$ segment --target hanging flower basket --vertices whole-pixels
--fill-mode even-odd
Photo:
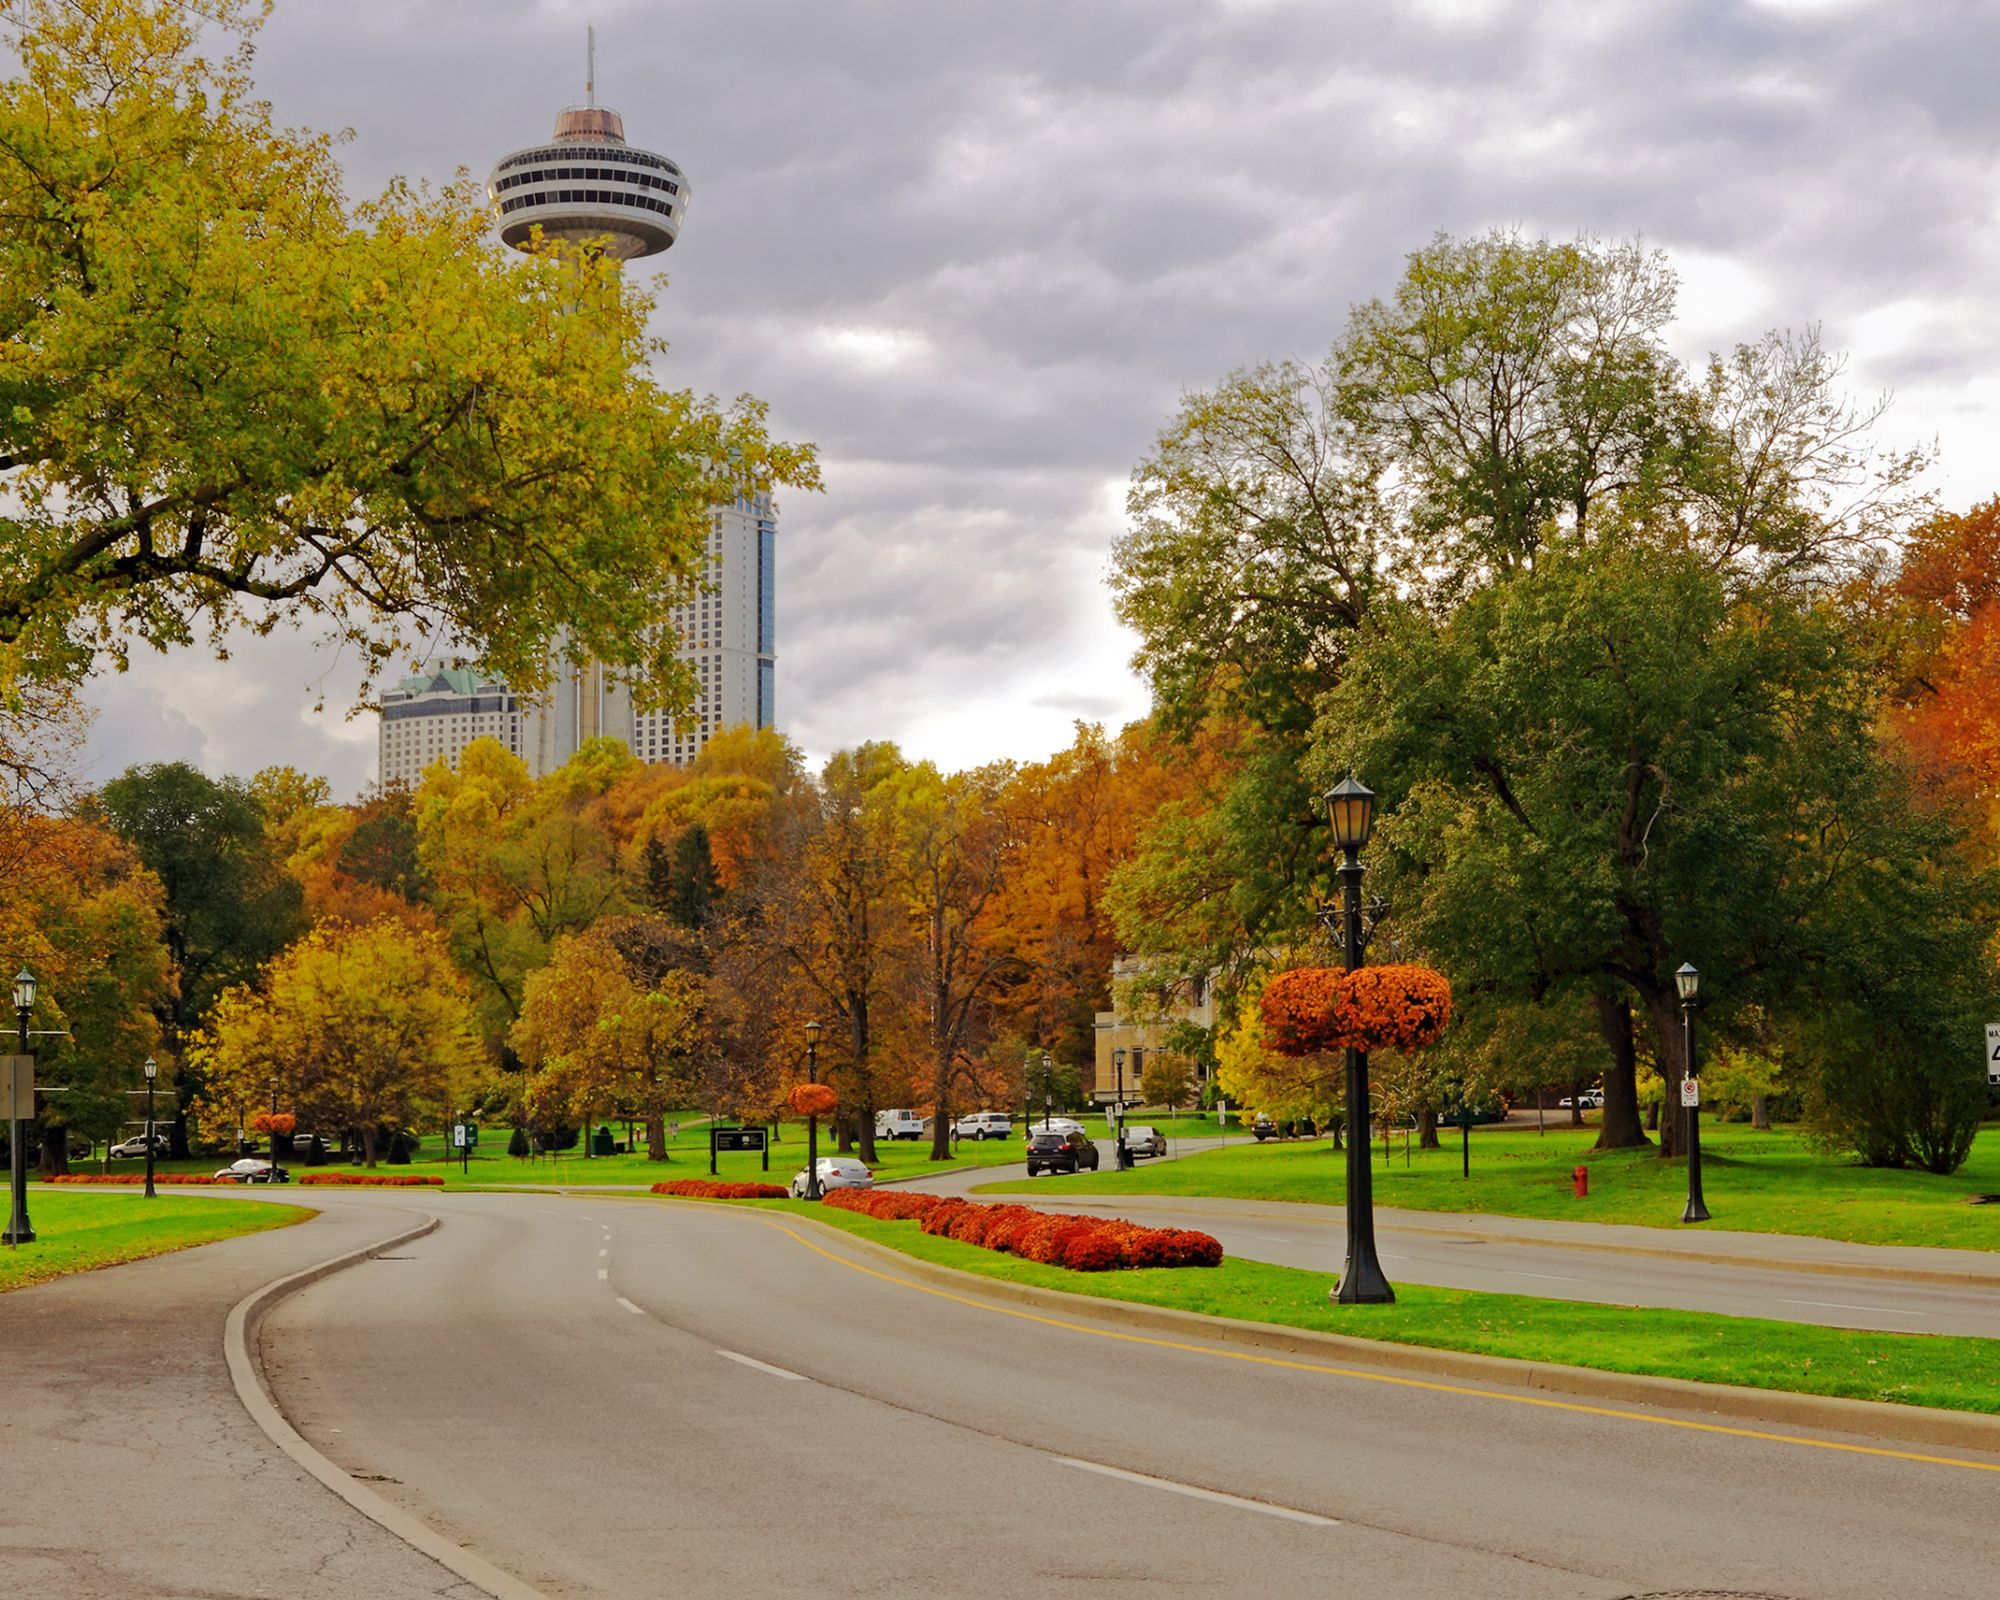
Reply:
[[[787,1102],[795,1114],[805,1117],[829,1116],[837,1110],[839,1102],[837,1090],[831,1085],[814,1083],[803,1083],[795,1086],[788,1095]]]
[[[1333,1006],[1346,974],[1333,968],[1299,968],[1279,972],[1270,978],[1261,995],[1266,1047],[1277,1054],[1287,1056],[1309,1055],[1339,1048],[1341,1042],[1330,1032]]]
[[[296,1131],[297,1117],[292,1113],[275,1113],[259,1111],[250,1118],[249,1125],[252,1132],[289,1135]]]
[[[1430,1045],[1440,1038],[1451,1016],[1450,986],[1442,974],[1426,966],[1392,964],[1361,969],[1352,973],[1323,968],[1294,969],[1274,975],[1263,992],[1262,1007],[1267,1048],[1280,1055],[1295,1056],[1343,1048],[1415,1050]]]

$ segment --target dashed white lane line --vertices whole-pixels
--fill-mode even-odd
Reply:
[[[1058,1464],[1139,1485],[1311,1526],[1328,1527],[1341,1526],[1338,1520],[1294,1508],[1259,1501],[1079,1459],[1056,1457]]]
[[[608,1256],[608,1248],[601,1248],[598,1252],[598,1256],[601,1258]]]
[[[719,1356],[745,1366],[788,1381],[810,1381],[806,1376],[772,1365],[733,1351],[718,1348],[715,1353]]]
[[[1929,1313],[1923,1311],[1839,1302],[1797,1299],[1786,1299],[1779,1303],[1801,1305],[1826,1308],[1851,1309],[1878,1314],[1922,1319],[1928,1317]]]
[[[598,1268],[596,1276],[601,1281],[608,1281],[608,1269],[602,1268]]]
[[[616,1303],[628,1311],[634,1314],[644,1315],[643,1309],[626,1298],[620,1296],[616,1298]]]

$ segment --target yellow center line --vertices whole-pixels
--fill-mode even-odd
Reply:
[[[1762,1430],[1651,1414],[1575,1401],[1506,1393],[1427,1379],[1407,1377],[1095,1327],[944,1290],[862,1264],[829,1251],[775,1218],[760,1216],[755,1220],[780,1232],[825,1259],[878,1280],[984,1312],[1094,1337],[1224,1360],[1436,1393],[1813,1449],[2000,1474],[2000,1464],[1845,1442],[1820,1440]]]

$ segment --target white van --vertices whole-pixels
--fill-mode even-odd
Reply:
[[[959,1137],[980,1140],[991,1138],[1003,1139],[1011,1136],[1013,1125],[1011,1114],[1002,1112],[982,1111],[963,1116],[955,1123],[955,1132]]]
[[[877,1139],[893,1139],[918,1140],[924,1135],[927,1121],[909,1109],[878,1110],[875,1120],[875,1135]]]

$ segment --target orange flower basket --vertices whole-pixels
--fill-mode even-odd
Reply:
[[[259,1111],[250,1118],[249,1125],[252,1132],[289,1135],[296,1131],[297,1117],[292,1113],[275,1113]]]
[[[839,1100],[837,1091],[831,1084],[803,1083],[794,1086],[787,1098],[787,1102],[796,1115],[807,1117],[828,1116],[837,1111]]]
[[[1451,1019],[1451,994],[1448,980],[1433,968],[1393,964],[1361,969],[1352,973],[1320,968],[1296,969],[1274,975],[1265,989],[1262,1004],[1266,1047],[1280,1055],[1301,1055],[1342,1048],[1416,1050],[1436,1042]]]

